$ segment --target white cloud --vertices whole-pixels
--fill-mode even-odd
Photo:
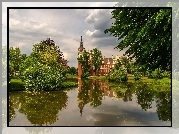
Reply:
[[[90,30],[85,30],[85,34],[90,37],[93,33],[94,32],[88,31]]]
[[[21,51],[28,54],[32,51],[32,45],[48,38],[51,37],[60,48],[63,53],[65,58],[69,61],[68,65],[77,67],[77,50],[80,44],[80,36],[83,36],[84,47],[88,50],[95,48],[93,47],[102,48],[106,46],[111,46],[112,42],[114,42],[113,37],[109,37],[104,34],[103,30],[108,27],[108,25],[110,18],[110,10],[106,9],[105,10],[101,9],[71,9],[73,10],[65,9],[10,9],[9,31],[9,40],[10,46],[20,47]],[[79,3],[71,4],[72,5],[65,3],[60,4],[64,6],[90,6],[113,6],[115,3],[87,3],[79,5]],[[13,5],[13,3],[3,3],[3,16],[6,16],[5,10],[6,10],[5,6],[19,6],[19,7],[24,6],[34,6],[33,3],[16,3]],[[56,6],[61,5],[58,3],[36,3],[35,7],[36,6]],[[103,55],[107,54],[107,51],[113,52],[113,49],[111,51],[106,49],[107,50],[103,50]],[[5,18],[3,23],[7,23]],[[4,27],[4,33],[6,30],[4,25]],[[4,40],[7,38],[4,38],[3,42],[7,42]],[[110,47],[114,48],[114,46]]]

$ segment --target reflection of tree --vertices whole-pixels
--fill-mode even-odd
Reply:
[[[9,123],[14,117],[15,119],[16,114],[15,116],[15,109],[18,109],[20,105],[21,101],[20,103],[19,96],[19,94],[22,94],[22,92],[13,92],[15,93],[10,93],[9,100]]]
[[[90,84],[88,80],[82,79],[84,80],[79,79],[80,81],[78,82],[82,85],[79,85],[79,89],[80,87],[78,94],[78,108],[79,106],[81,116],[82,116],[83,108],[88,102],[89,104],[90,98],[89,97],[89,93],[88,93],[90,89]]]
[[[82,80],[82,83],[81,90],[78,94],[78,95],[79,100],[82,100],[84,104],[84,105],[88,103],[90,101],[89,94],[90,86],[90,82],[87,80]]]
[[[95,80],[82,80],[81,83],[82,81],[81,88],[79,84],[80,89],[78,93],[78,107],[80,108],[80,112],[82,116],[83,108],[87,103],[91,102],[91,104],[90,105],[94,107],[96,107],[102,104],[103,91],[101,90],[99,81]]]
[[[128,82],[123,82],[119,83],[115,83],[117,84],[113,83],[113,86],[109,88],[112,88],[116,93],[118,98],[123,98],[124,103],[125,102],[130,101],[132,101],[132,95],[134,91],[132,85],[133,87],[133,84]]]
[[[171,95],[170,91],[164,92],[165,91],[157,93],[156,97],[157,97],[156,101],[157,105],[156,104],[158,116],[160,120],[167,121],[171,121]]]
[[[96,107],[102,104],[102,102],[103,92],[100,88],[99,82],[95,80],[96,81],[92,82],[92,86],[91,90],[90,95],[91,104],[90,105],[94,107]]]
[[[11,99],[9,99],[9,122],[13,119],[14,119],[16,115],[15,112],[13,105],[13,101],[12,103]]]
[[[159,88],[163,88],[163,86],[159,86],[156,84],[161,84],[160,83],[155,83],[157,82],[148,84],[144,83],[138,83],[137,86],[136,94],[137,96],[138,104],[141,105],[142,109],[146,110],[151,108],[152,102],[154,99],[154,97],[157,104],[156,106],[157,108],[157,112],[159,119],[159,120],[168,121],[168,120],[171,121],[171,94],[169,90],[167,89],[166,91],[162,91],[162,89],[159,89]],[[155,89],[156,85],[157,86],[158,90]],[[168,88],[170,88],[169,86]]]
[[[24,93],[18,94],[21,96],[18,96],[21,103],[21,108],[20,106],[19,112],[24,114],[27,115],[28,120],[34,125],[40,126],[45,125],[51,124],[58,120],[57,115],[59,110],[61,110],[67,106],[66,101],[67,103],[67,97],[68,99],[66,92],[62,91],[53,91],[51,92],[46,92],[32,93],[28,93],[22,92]],[[12,98],[17,99],[16,96],[12,96]]]
[[[141,105],[142,109],[146,111],[148,109],[152,108],[152,103],[154,96],[154,91],[148,88],[150,87],[145,83],[139,82],[137,82],[135,83],[137,87],[136,91],[137,101],[138,104]]]

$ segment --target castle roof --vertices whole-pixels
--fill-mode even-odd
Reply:
[[[104,63],[102,64],[107,64],[109,61],[109,64],[113,64],[113,58],[105,58],[103,59]]]

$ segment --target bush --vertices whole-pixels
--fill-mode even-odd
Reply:
[[[164,75],[168,75],[168,74],[166,74],[166,71],[165,74],[163,72],[160,68],[155,69],[155,71],[149,71],[147,73],[148,78],[162,79],[164,77]],[[170,75],[169,76],[170,76]]]
[[[20,82],[10,82],[9,85],[9,91],[22,90],[26,89],[25,88],[25,87],[24,83]]]
[[[38,62],[37,63],[29,67],[24,71],[22,76],[24,80],[25,84],[25,88],[28,90],[33,90],[37,91],[42,90],[53,90],[57,88],[61,88],[62,84],[63,80],[64,82],[64,77],[62,72],[63,70],[59,68],[59,70],[55,70],[51,67],[46,65],[44,65]]]
[[[142,74],[140,73],[142,72],[134,72],[134,80],[140,80]]]
[[[169,71],[164,71],[163,73],[163,77],[168,77],[169,79],[171,75]]]
[[[107,75],[106,78],[110,81],[127,81],[128,79],[127,75],[127,71],[125,70],[121,70],[113,69],[115,70],[111,70],[113,71]]]

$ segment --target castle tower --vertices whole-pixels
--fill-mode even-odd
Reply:
[[[83,53],[85,49],[83,46],[82,37],[81,35],[81,39],[80,46],[78,49],[78,57],[80,57]],[[78,77],[81,77],[82,73],[82,67],[81,63],[78,62]]]

